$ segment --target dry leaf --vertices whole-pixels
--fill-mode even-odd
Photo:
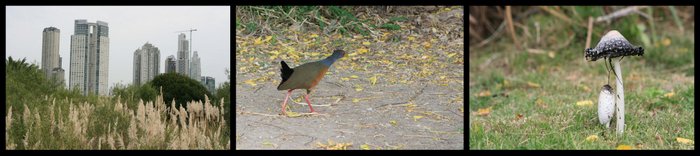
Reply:
[[[256,86],[257,85],[254,79],[251,79],[244,81],[245,83],[251,85],[252,86]]]
[[[368,46],[372,44],[369,42],[363,42],[362,44]]]
[[[431,48],[432,46],[432,44],[426,41],[426,42],[423,43],[424,46],[427,50],[427,48]]]
[[[552,51],[551,50],[548,54],[548,55],[550,58],[554,58],[555,57],[555,53]]]
[[[411,41],[415,40],[415,37],[411,36],[410,37],[409,35],[408,40]]]
[[[527,83],[528,87],[537,88],[541,87],[539,86],[541,85],[536,83],[530,82],[528,81]]]
[[[370,149],[369,145],[365,144],[364,144],[359,147],[363,150],[370,150]]]
[[[348,148],[346,147],[352,146],[352,143],[335,143],[331,140],[329,138],[328,143],[329,144],[323,144],[319,142],[317,144],[318,147],[323,148],[327,150],[345,150]]]
[[[354,98],[353,98],[352,102],[355,103],[360,102],[360,99]]]
[[[414,121],[418,121],[417,120],[422,118],[425,116],[415,116],[413,117]]]
[[[599,138],[598,137],[597,135],[591,135],[589,136],[584,140],[589,141],[595,141]]]
[[[259,36],[258,38],[254,40],[254,45],[258,45],[263,43],[262,40],[261,36],[260,38]]]
[[[633,147],[628,145],[620,145],[615,149],[620,150],[629,150],[633,149]]]
[[[363,47],[357,50],[357,54],[363,54],[369,52],[369,50]]]
[[[490,114],[492,107],[487,107],[489,108],[479,109],[476,114],[477,115],[485,116]]]
[[[536,105],[543,108],[547,108],[547,106],[540,97],[539,99],[538,97],[538,100],[536,100]]]
[[[694,144],[694,141],[689,139],[677,137],[676,140],[677,142],[685,144]]]
[[[448,57],[449,58],[450,58],[457,54],[458,53],[451,53],[453,54],[449,54]]]
[[[587,86],[582,86],[582,89],[587,92],[591,92],[591,89]]]
[[[516,117],[515,120],[518,120],[523,118],[523,115],[518,113],[517,115],[516,113]]]
[[[272,36],[268,36],[261,42],[267,42],[271,40]]]
[[[397,125],[397,121],[396,120],[392,120],[390,121],[389,121],[391,125],[396,126]]]
[[[357,90],[358,92],[363,90],[363,89],[360,85],[356,85],[355,88],[356,92]]]
[[[672,92],[664,94],[664,97],[669,98],[673,97],[675,94],[674,92]]]
[[[370,80],[371,84],[374,85],[376,84],[377,80],[377,76],[376,75],[370,78]]]
[[[593,104],[594,103],[590,100],[586,100],[582,101],[579,101],[575,104],[578,106],[592,106]]]
[[[666,38],[662,39],[662,45],[665,46],[669,46],[671,44],[671,40],[669,38]]]

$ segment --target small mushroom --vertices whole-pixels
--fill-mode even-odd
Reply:
[[[598,107],[598,116],[600,123],[604,125],[608,128],[614,112],[615,100],[613,92],[611,86],[607,84],[603,86],[599,96]]]
[[[617,90],[616,99],[615,105],[617,106],[616,113],[616,122],[617,134],[622,134],[624,130],[624,107],[625,103],[624,96],[624,92],[622,76],[622,71],[620,65],[620,60],[626,56],[641,56],[644,54],[644,50],[642,47],[638,47],[634,46],[627,41],[619,32],[615,30],[611,30],[605,35],[604,35],[595,48],[589,48],[585,49],[585,59],[591,61],[595,61],[601,58],[605,58],[613,67],[616,78],[616,86]],[[612,58],[622,57],[619,59],[612,59]]]

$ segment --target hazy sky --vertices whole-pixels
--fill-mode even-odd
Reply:
[[[63,59],[62,66],[65,71],[65,79],[68,84],[70,56],[70,38],[74,31],[74,20],[79,19],[85,19],[92,24],[98,20],[107,22],[109,27],[109,88],[113,87],[115,83],[131,84],[133,80],[133,52],[148,42],[160,49],[160,73],[165,71],[165,59],[170,55],[177,57],[177,43],[178,31],[188,30],[193,27],[198,30],[193,32],[192,51],[197,51],[201,61],[201,76],[214,76],[217,86],[228,79],[225,73],[225,69],[231,70],[230,49],[231,45],[230,6],[82,6],[78,7],[66,6],[6,6],[6,58],[10,56],[14,58],[27,58],[28,63],[36,63],[40,68],[42,47],[42,32],[44,28],[53,26],[60,29],[60,55]],[[185,32],[189,40],[189,32]]]

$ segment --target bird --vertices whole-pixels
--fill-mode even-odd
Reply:
[[[332,55],[322,60],[306,63],[293,68],[290,68],[288,64],[283,60],[280,62],[281,66],[281,76],[282,80],[280,84],[278,85],[277,90],[286,90],[288,91],[285,99],[282,105],[282,114],[286,114],[286,104],[292,91],[296,89],[306,89],[305,99],[310,109],[310,113],[315,113],[308,98],[311,92],[325,75],[325,74],[334,62],[341,58],[345,56],[346,52],[341,49],[335,49]]]
[[[611,120],[613,116],[615,104],[615,99],[612,88],[611,86],[607,84],[603,86],[599,96],[598,107],[598,116],[600,123],[604,125],[608,128]]]

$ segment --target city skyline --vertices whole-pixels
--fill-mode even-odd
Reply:
[[[26,58],[31,63],[42,65],[42,29],[49,27],[55,27],[64,32],[60,37],[59,55],[64,58],[60,66],[70,67],[70,52],[71,36],[74,32],[74,21],[80,19],[86,19],[91,22],[102,21],[109,23],[109,75],[108,82],[109,88],[113,87],[116,83],[127,84],[133,83],[133,52],[147,42],[158,45],[162,56],[176,55],[178,45],[177,41],[178,31],[187,30],[191,28],[199,29],[193,33],[192,51],[198,51],[202,62],[201,75],[213,77],[220,80],[216,87],[228,78],[225,74],[225,69],[232,70],[230,64],[230,6],[194,6],[190,7],[178,6],[159,7],[155,6],[138,6],[134,7],[120,6],[111,7],[101,6],[72,7],[66,6],[50,6],[46,7],[24,6],[8,6],[6,12],[6,57]],[[159,71],[165,71],[165,58],[160,57]],[[69,73],[64,78],[67,82]]]

